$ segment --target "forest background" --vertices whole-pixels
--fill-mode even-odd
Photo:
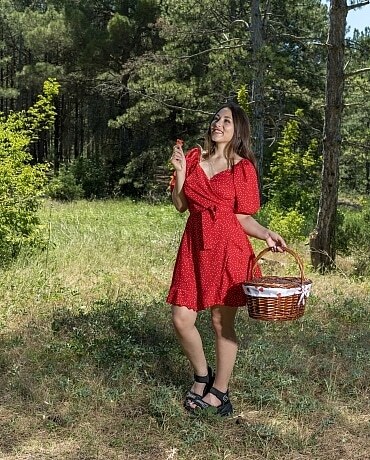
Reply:
[[[370,261],[368,235],[370,220],[370,115],[369,30],[347,34],[345,41],[345,85],[339,160],[339,194],[335,248],[338,255],[333,273],[320,277],[308,264],[307,240],[315,225],[321,186],[328,24],[327,6],[318,0],[296,1],[188,0],[68,1],[2,1],[0,5],[0,231],[2,275],[0,318],[0,396],[0,453],[4,459],[48,458],[271,459],[352,459],[368,457],[368,337]],[[232,389],[238,415],[225,423],[210,417],[195,422],[183,417],[181,396],[188,386],[186,363],[169,329],[164,297],[185,219],[170,209],[168,187],[171,171],[167,162],[175,139],[184,138],[186,148],[201,142],[213,111],[226,100],[237,100],[251,116],[260,175],[263,206],[257,218],[279,232],[302,254],[316,289],[310,299],[312,309],[294,325],[266,325],[240,318],[238,323],[241,351]],[[294,264],[271,261],[263,268],[296,273]],[[251,25],[257,9],[260,15],[260,42]],[[210,349],[213,335],[205,334],[205,346]]]
[[[307,236],[314,227],[320,190],[326,63],[326,41],[328,29],[328,7],[319,1],[293,2],[267,2],[221,1],[216,10],[210,2],[185,2],[143,0],[109,2],[61,1],[36,2],[6,1],[1,2],[0,71],[0,111],[6,114],[31,107],[47,78],[55,78],[60,85],[59,95],[55,99],[55,118],[52,129],[40,131],[30,146],[33,164],[49,164],[49,177],[55,177],[48,190],[49,196],[59,199],[120,197],[147,198],[156,200],[166,197],[169,177],[168,156],[171,146],[177,138],[183,138],[187,148],[202,142],[207,124],[213,111],[226,100],[238,100],[250,114],[254,132],[254,144],[258,159],[264,210],[260,219],[292,238]],[[346,76],[340,166],[340,190],[343,196],[366,197],[370,191],[368,72],[357,72],[368,67],[369,34],[366,29],[346,38]],[[349,243],[343,237],[337,247],[348,251]],[[250,19],[256,17],[253,8],[260,13],[260,24],[251,24]],[[252,32],[259,27],[260,44]],[[339,240],[346,228],[337,231]]]

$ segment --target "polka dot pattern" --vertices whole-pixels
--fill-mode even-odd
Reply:
[[[224,305],[232,307],[244,306],[246,302],[242,284],[246,279],[251,279],[254,256],[252,247],[235,214],[255,214],[260,207],[257,176],[253,165],[249,160],[243,159],[232,168],[221,172],[209,179],[200,165],[200,148],[193,148],[186,155],[187,166],[184,191],[189,207],[189,216],[180,245],[174,269],[172,281],[167,300],[170,304],[184,306],[197,312],[215,305]],[[257,267],[255,275],[262,276]],[[176,180],[175,176],[171,182],[172,188]]]

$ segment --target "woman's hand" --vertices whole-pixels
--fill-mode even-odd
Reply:
[[[179,212],[185,212],[188,208],[188,204],[183,190],[183,186],[185,181],[186,165],[186,159],[182,148],[183,142],[181,139],[177,139],[176,144],[173,148],[173,153],[170,160],[175,169],[176,173],[176,178],[174,186],[172,193],[172,200],[174,205]]]
[[[284,240],[279,234],[274,232],[270,230],[267,230],[267,236],[265,239],[267,246],[271,248],[273,252],[284,252],[284,248],[287,247],[287,246]]]
[[[287,246],[283,238],[278,234],[261,225],[250,215],[236,214],[237,218],[245,232],[250,236],[266,241],[266,244],[271,248],[273,252],[284,252],[284,250]]]
[[[170,160],[172,164],[177,172],[185,172],[186,170],[186,160],[182,147],[183,141],[179,140],[178,139],[176,144],[173,148],[173,153]]]

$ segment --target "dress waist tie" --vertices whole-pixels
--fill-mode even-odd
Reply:
[[[214,205],[207,208],[200,210],[191,211],[191,215],[194,215],[200,218],[201,223],[200,227],[201,231],[201,249],[207,250],[212,249],[216,246],[219,240],[219,233],[223,227],[221,224],[223,219],[227,218],[231,219],[234,214],[232,208]]]

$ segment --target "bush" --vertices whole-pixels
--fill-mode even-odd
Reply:
[[[341,217],[340,222],[340,226],[338,230],[338,246],[343,253],[347,254],[353,250],[368,250],[369,242],[370,211],[370,201],[367,201],[361,211],[350,211],[340,212]]]
[[[370,267],[369,240],[370,216],[370,200],[365,201],[362,211],[350,211],[340,212],[341,219],[340,220],[337,232],[337,247],[340,252],[345,255],[352,254],[354,258],[356,272],[361,275],[370,275]]]
[[[317,204],[317,198],[319,190],[319,174],[321,166],[321,162],[318,152],[318,140],[312,139],[306,147],[302,148],[299,141],[300,137],[300,125],[303,118],[303,114],[302,110],[297,110],[295,114],[296,118],[288,122],[283,131],[281,139],[279,140],[277,149],[273,154],[269,176],[266,181],[268,187],[269,201],[273,201],[276,208],[285,210],[290,212],[291,209],[296,209],[299,214],[309,215],[316,210]]]
[[[110,181],[112,173],[100,157],[91,158],[79,157],[68,164],[61,166],[57,175],[53,177],[48,187],[47,194],[53,199],[64,201],[71,201],[83,198],[102,198],[108,196],[110,191],[108,185]]]
[[[256,219],[262,224],[279,233],[285,239],[288,244],[293,242],[302,241],[306,238],[304,234],[304,230],[306,226],[306,222],[305,217],[296,210],[282,211],[276,208],[273,203],[268,203],[262,207]]]
[[[0,115],[0,256],[2,265],[6,264],[19,253],[21,247],[27,245],[34,245],[42,242],[39,219],[37,213],[46,182],[46,165],[30,166],[31,156],[28,151],[31,142],[37,139],[39,132],[52,126],[55,116],[54,108],[52,104],[53,97],[58,93],[59,85],[54,80],[49,80],[44,83],[43,93],[32,107],[26,111],[10,113],[8,116]]]
[[[12,259],[17,256],[21,247],[26,245],[31,246],[41,242],[40,223],[36,213],[39,207],[39,203],[38,199],[42,192],[45,181],[45,174],[43,168],[26,165],[14,160],[14,158],[4,158],[4,149],[0,147],[0,221],[0,253],[1,265],[5,265]]]
[[[77,183],[77,181],[72,171],[70,170],[66,166],[62,166],[59,171],[58,175],[54,177],[50,182],[47,188],[47,195],[51,198],[56,200],[65,201],[71,201],[83,198],[84,196],[84,191],[81,185]]]
[[[100,157],[93,158],[79,157],[72,162],[70,166],[70,170],[76,181],[80,186],[83,191],[84,196],[87,198],[101,198],[107,196],[108,192],[108,188],[109,176],[111,173]]]

